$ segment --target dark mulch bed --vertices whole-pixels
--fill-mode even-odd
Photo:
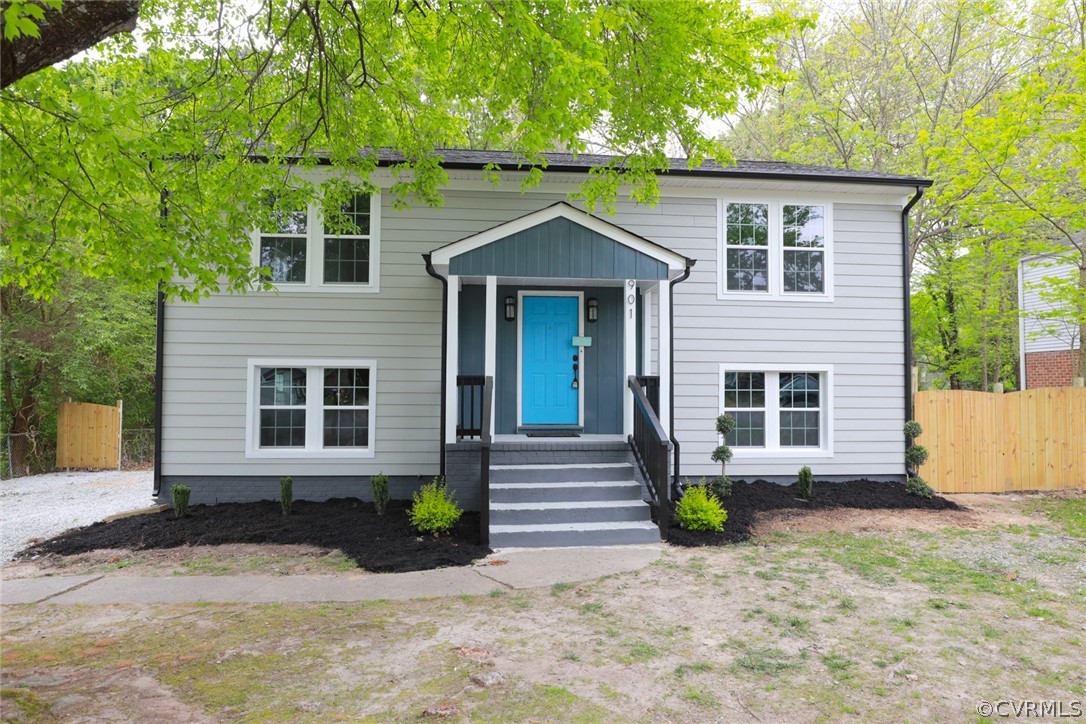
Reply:
[[[361,568],[374,572],[399,572],[467,565],[492,551],[479,543],[479,514],[466,511],[451,534],[438,537],[418,535],[410,526],[407,514],[408,502],[391,501],[383,516],[378,516],[373,505],[351,497],[321,502],[296,501],[289,516],[282,517],[278,501],[192,506],[188,517],[178,520],[169,512],[138,515],[75,529],[27,548],[16,556],[20,560],[48,554],[67,556],[103,549],[143,550],[231,544],[306,544],[332,550],[340,550]]]
[[[713,546],[750,540],[757,514],[781,510],[807,511],[832,509],[897,510],[911,509],[926,510],[961,510],[960,506],[938,495],[928,499],[907,494],[904,484],[881,482],[860,479],[842,483],[814,483],[810,501],[801,500],[794,484],[787,486],[760,480],[750,483],[734,482],[732,495],[723,502],[728,515],[722,533],[696,532],[681,529],[674,521],[674,505],[672,505],[672,522],[668,538],[670,543],[687,547]]]

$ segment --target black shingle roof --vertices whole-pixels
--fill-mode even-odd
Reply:
[[[724,166],[714,161],[707,161],[692,169],[688,167],[687,159],[669,159],[668,175],[725,178],[774,179],[799,179],[836,182],[907,186],[931,186],[933,181],[918,177],[771,161],[752,161],[738,160],[734,165]],[[443,157],[443,167],[450,169],[480,169],[489,164],[495,164],[507,170],[532,167],[521,155],[510,152],[450,149],[442,149],[437,152]],[[614,161],[616,156],[558,153],[546,153],[544,157],[549,171],[587,172],[592,167],[605,165]],[[389,165],[406,160],[401,154],[381,149],[377,154],[381,165]]]

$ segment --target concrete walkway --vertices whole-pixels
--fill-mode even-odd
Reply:
[[[573,583],[643,568],[660,557],[661,545],[578,548],[529,549],[498,551],[476,565],[406,573],[275,576],[254,575],[141,577],[114,573],[97,575],[45,577],[0,581],[0,603],[7,605],[35,603],[56,604],[148,604],[205,602],[230,603],[313,602],[347,602],[368,600],[426,598],[467,594],[486,594],[496,589],[509,590],[548,587],[558,583]]]

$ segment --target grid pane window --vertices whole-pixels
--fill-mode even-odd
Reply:
[[[260,266],[269,268],[267,276],[271,282],[304,283],[306,279],[306,261],[307,243],[305,237],[261,236],[260,243]]]
[[[323,447],[368,447],[369,441],[370,370],[365,368],[328,368],[323,371]]]
[[[820,293],[824,291],[825,232],[824,208],[820,206],[806,205],[784,205],[782,213],[784,292],[797,292]]]
[[[370,195],[360,194],[354,196],[326,220],[324,226],[324,261],[323,275],[324,283],[339,283],[368,284],[370,279]]]
[[[267,277],[270,281],[281,283],[304,283],[306,279],[307,238],[308,226],[307,211],[303,209],[277,208],[277,197],[269,195],[263,203],[272,208],[272,228],[261,232],[259,242],[259,265],[268,268]]]
[[[769,267],[768,247],[769,243],[769,206],[765,204],[743,203],[732,203],[727,205],[726,233],[726,270],[727,289],[735,291],[768,291]]]
[[[785,447],[818,447],[820,443],[820,409],[821,395],[819,374],[814,373],[780,373],[779,378],[780,434],[780,446]]]
[[[749,372],[731,372],[725,374],[724,389],[724,412],[732,415],[736,421],[736,428],[724,439],[727,445],[735,447],[765,447],[765,433],[766,377],[765,373]]]
[[[306,413],[306,396],[307,372],[305,368],[292,368],[262,367],[260,371],[259,410],[259,447],[305,447]]]

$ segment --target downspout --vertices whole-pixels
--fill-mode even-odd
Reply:
[[[446,396],[447,374],[447,317],[448,295],[448,279],[440,275],[433,266],[430,253],[425,253],[421,255],[425,262],[426,270],[429,275],[441,281],[442,285],[441,347],[440,406],[440,439],[439,460],[440,474],[443,478],[446,473]]]
[[[155,399],[153,478],[153,496],[158,497],[161,491],[162,463],[162,432],[163,402],[163,361],[165,296],[160,281],[158,285],[157,298],[156,329],[155,373]]]
[[[669,386],[670,398],[668,402],[669,406],[669,438],[674,450],[674,470],[672,488],[672,493],[676,498],[679,487],[680,465],[680,444],[674,434],[675,424],[675,339],[674,316],[675,312],[674,297],[674,287],[689,277],[696,260],[688,258],[685,269],[682,275],[670,281],[668,290],[669,298],[669,324],[671,332],[669,336],[669,348],[670,361],[669,372],[670,382]]]
[[[904,336],[904,356],[905,370],[904,379],[905,421],[913,420],[912,377],[911,312],[910,278],[909,265],[909,213],[911,209],[924,196],[924,187],[916,186],[916,192],[903,209],[901,215],[902,247],[902,255],[903,271],[902,276],[903,292]],[[912,439],[906,438],[906,448],[912,443]]]
[[[152,494],[156,497],[161,494],[162,462],[162,442],[164,346],[164,328],[165,296],[162,290],[162,281],[157,284],[156,317],[155,378],[155,404],[154,427],[153,490]],[[160,195],[160,217],[164,224],[168,217],[168,193],[164,188]]]

